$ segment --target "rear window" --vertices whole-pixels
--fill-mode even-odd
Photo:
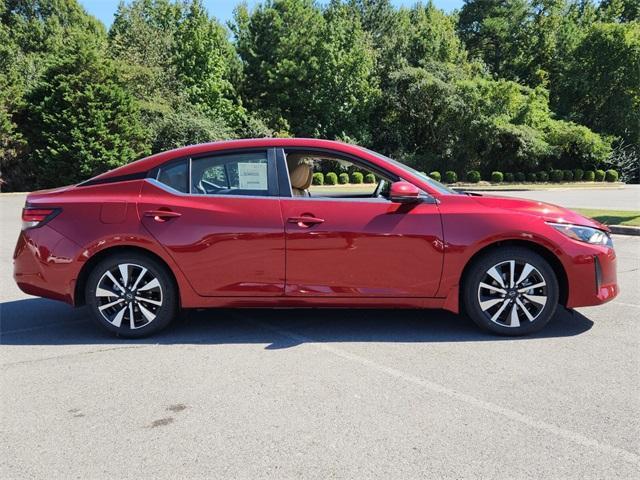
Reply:
[[[188,163],[187,159],[179,162],[167,165],[160,168],[156,179],[160,182],[177,191],[184,193],[188,193],[188,179],[189,181]]]

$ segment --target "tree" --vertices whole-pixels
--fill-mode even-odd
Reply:
[[[31,186],[41,188],[74,183],[141,157],[148,152],[145,142],[145,136],[134,100],[118,81],[118,73],[112,62],[103,55],[102,51],[93,47],[90,42],[81,42],[67,49],[46,68],[39,83],[25,98],[28,105],[23,113],[22,129],[25,137],[32,149],[28,159],[33,173]]]

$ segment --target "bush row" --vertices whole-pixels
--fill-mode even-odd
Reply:
[[[345,172],[338,174],[331,172],[327,173],[326,175],[321,172],[316,172],[313,174],[312,181],[313,185],[326,185],[349,184],[347,183],[356,184],[361,184],[363,183],[372,184],[376,183],[376,178],[374,174],[369,173],[365,175],[360,172],[354,172],[350,175]]]
[[[526,174],[522,172],[511,173],[509,172],[505,173],[498,171],[492,172],[488,180],[492,183],[532,182],[571,182],[576,181],[617,182],[619,178],[619,173],[615,170],[606,170],[584,171],[581,169],[573,170],[560,170],[542,171],[535,173],[531,172]],[[439,171],[433,171],[427,175],[437,181],[443,181],[446,183],[454,183],[458,181],[458,176],[456,172],[452,171],[446,171],[443,178]],[[481,181],[482,177],[480,172],[475,169],[466,173],[464,180],[469,183],[477,183]]]

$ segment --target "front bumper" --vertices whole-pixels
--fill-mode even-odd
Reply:
[[[617,282],[616,257],[615,251],[612,247],[591,246],[583,246],[584,251],[564,261],[568,279],[568,290],[567,307],[571,308],[598,305],[611,301],[619,294],[619,287]]]

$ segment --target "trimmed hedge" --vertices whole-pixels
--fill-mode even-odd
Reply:
[[[457,182],[457,176],[456,172],[452,171],[446,171],[444,177],[445,182],[448,183],[453,183]]]
[[[508,183],[510,183],[514,182],[515,178],[513,173],[508,172],[504,174],[504,181]]]
[[[430,172],[428,176],[434,180],[440,182],[442,177],[441,176],[440,172],[436,171],[432,171],[434,172]]]
[[[582,181],[584,176],[584,171],[581,169],[578,168],[573,170],[573,177],[574,181]]]
[[[367,173],[364,178],[364,182],[368,184],[372,184],[376,183],[376,178],[374,174],[370,173]]]
[[[504,179],[504,176],[502,172],[498,171],[495,171],[491,173],[491,182],[494,183],[502,183]]]
[[[553,182],[558,183],[563,181],[564,175],[562,170],[555,170],[555,169],[550,172],[550,180]]]
[[[351,183],[356,184],[362,184],[363,182],[363,174],[360,172],[353,172],[351,176]]]
[[[324,174],[321,172],[317,172],[313,174],[312,180],[312,184],[315,185],[323,185],[324,183]]]
[[[606,171],[605,176],[605,181],[610,182],[614,182],[618,181],[619,175],[617,171],[612,169],[610,169]]]
[[[338,179],[338,183],[341,184],[348,184],[349,182],[349,177],[348,173],[340,173]]]
[[[338,178],[337,174],[333,172],[328,172],[330,173],[327,173],[324,180],[327,185],[336,185],[338,182]]]
[[[466,173],[466,180],[471,183],[476,183],[480,182],[481,178],[481,176],[480,172],[476,170],[473,170]]]
[[[526,179],[526,177],[524,173],[522,172],[516,172],[515,175],[515,181],[518,182],[524,182]]]
[[[596,182],[600,182],[604,181],[605,177],[606,174],[604,170],[599,169],[595,171],[595,180]]]
[[[595,172],[591,170],[584,172],[584,176],[582,180],[591,182],[594,181],[595,177]]]
[[[566,169],[568,170],[563,170],[563,179],[565,182],[569,182],[573,181],[574,175],[573,177],[573,172],[574,171]]]
[[[527,176],[527,181],[533,183],[537,182],[538,179],[536,173],[528,173]]]
[[[546,182],[549,180],[549,176],[548,172],[544,171],[541,171],[537,173],[537,175],[538,181],[542,182]]]

